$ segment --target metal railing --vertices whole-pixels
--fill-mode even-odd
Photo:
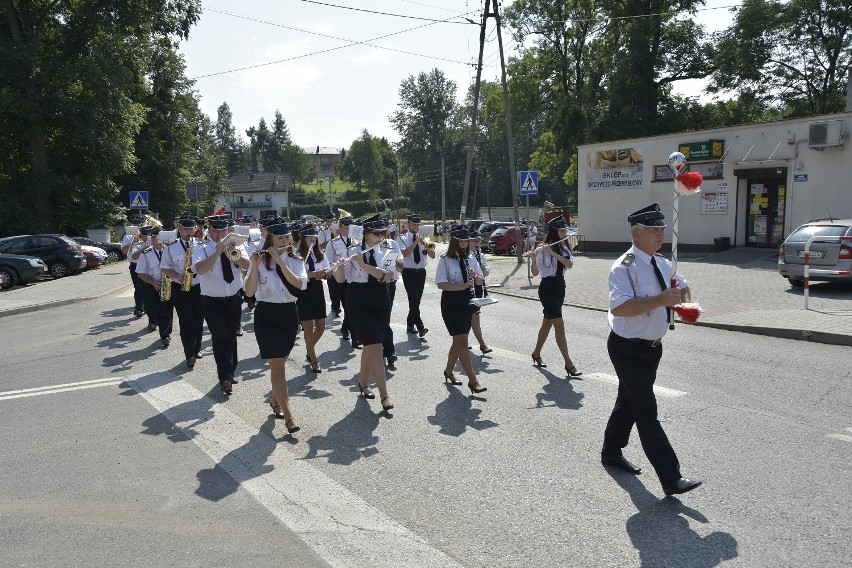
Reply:
[[[804,251],[804,306],[806,310],[809,309],[809,294],[810,264],[810,247],[813,241],[818,241],[824,242],[829,241],[831,242],[836,241],[840,242],[844,241],[848,241],[852,242],[852,236],[813,236],[806,243]],[[814,269],[814,272],[824,272],[835,274],[850,274],[850,271],[843,271]]]

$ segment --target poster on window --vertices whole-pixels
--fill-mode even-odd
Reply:
[[[623,149],[610,149],[587,153],[587,181],[586,188],[590,190],[605,190],[618,189],[639,190],[643,189],[643,177],[644,161],[641,148],[627,148]]]
[[[723,215],[728,213],[728,194],[726,193],[716,192],[718,193],[702,193],[701,196],[700,214],[721,214]]]

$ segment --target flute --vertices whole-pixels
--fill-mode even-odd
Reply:
[[[380,247],[388,248],[389,250],[393,246],[386,241],[388,240],[383,240],[373,246],[346,257],[341,258],[330,264],[329,273],[334,273],[339,268],[358,256],[374,250]]]
[[[564,238],[559,240],[552,243],[544,243],[526,252],[521,255],[525,258],[529,257],[534,254],[536,254],[541,250],[547,247],[559,244],[570,239],[576,235],[569,235]]]

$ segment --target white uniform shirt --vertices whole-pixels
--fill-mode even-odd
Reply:
[[[330,241],[324,252],[330,263],[332,263],[347,256],[347,248],[360,244],[357,240],[342,236],[338,236]],[[349,243],[347,247],[347,240],[349,240]]]
[[[159,251],[153,248],[142,253],[137,261],[136,272],[138,274],[145,274],[157,281],[161,279],[160,258],[163,252],[163,248]]]
[[[255,252],[262,249],[262,247],[264,240],[263,238],[254,241],[250,241],[245,244],[245,249],[246,253],[249,257]]]
[[[447,283],[456,285],[465,283],[460,264],[458,260],[442,255],[439,259],[436,269],[435,280],[436,284]],[[468,259],[467,265],[477,276],[482,277],[482,274],[475,262]]]
[[[135,262],[132,258],[132,254],[139,250],[143,250],[149,246],[148,237],[143,237],[140,241],[134,244],[128,249],[126,257],[133,263],[138,262],[138,258]],[[122,240],[121,244],[122,248],[133,242],[135,235],[125,234]]]
[[[277,272],[275,263],[271,262],[272,269],[266,269],[265,259],[262,259],[258,267],[257,286],[255,297],[257,301],[272,303],[288,303],[295,302],[296,298],[289,292]],[[292,257],[285,253],[280,256],[285,264],[301,281],[300,289],[306,289],[308,281],[305,266],[301,259]]]
[[[393,252],[397,252],[391,243],[385,240],[382,244],[373,249],[377,268],[393,273],[385,277],[385,281],[396,278],[396,265],[395,260],[385,260],[388,255]],[[368,283],[370,275],[358,265],[356,260],[354,259],[344,264],[344,272],[347,282],[352,283]],[[347,256],[363,253],[366,258],[365,262],[369,263],[370,249],[362,251],[360,245],[348,248]]]
[[[321,245],[333,239],[334,238],[333,229],[330,227],[322,227],[318,229],[317,238],[317,242]]]
[[[313,261],[314,265],[313,271],[319,271],[330,268],[330,265],[328,255],[324,255],[322,262],[317,260],[313,250],[310,250],[308,254]],[[310,270],[309,269],[309,265],[307,259],[304,262],[306,271]]]
[[[198,276],[202,295],[212,297],[229,297],[238,293],[243,286],[242,270],[231,262],[233,277],[232,283],[225,283],[221,262],[218,258],[211,270],[204,274]],[[200,246],[194,246],[192,268],[197,274],[197,263],[215,254],[216,243],[211,241]],[[244,257],[245,251],[237,247]]]
[[[485,270],[490,270],[490,268],[485,254],[480,249],[479,253],[479,257],[477,260],[477,252],[471,252],[469,256],[469,263],[471,267],[475,270],[480,278],[484,278],[484,274]]]
[[[657,308],[639,316],[627,317],[614,316],[611,311],[630,299],[657,296],[662,290],[651,262],[651,257],[634,246],[613,263],[608,278],[610,294],[608,321],[611,328],[616,334],[626,338],[638,338],[652,340],[660,339],[665,335],[668,328],[667,316],[665,307]],[[666,284],[670,283],[672,271],[670,261],[659,255],[655,255],[656,263]],[[686,279],[678,273],[676,277],[680,288],[688,287]]]
[[[202,246],[202,243],[192,237],[190,241],[184,241],[180,239],[165,247],[163,255],[160,262],[161,269],[166,269],[173,270],[179,274],[183,274],[185,265],[186,252],[184,247],[188,247],[192,241],[194,249]],[[198,277],[194,276],[192,280],[192,285],[198,285]],[[180,280],[177,284],[183,284]]]
[[[540,250],[536,255],[536,264],[541,278],[551,277],[555,276],[558,268],[559,262],[558,260],[543,250]],[[561,252],[562,256],[570,260],[573,260],[573,256],[571,253],[570,248],[562,244],[556,246],[558,246]],[[564,270],[562,275],[564,279],[565,274]]]
[[[413,250],[408,256],[403,258],[402,260],[404,268],[409,269],[416,269],[425,268],[428,263],[428,256],[425,247],[421,244],[417,246],[420,248],[420,263],[415,263]],[[415,237],[410,231],[396,238],[400,249],[408,248],[414,241]]]

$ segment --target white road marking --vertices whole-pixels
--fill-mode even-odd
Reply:
[[[656,395],[668,398],[675,398],[687,395],[688,393],[686,392],[654,385],[653,389]],[[586,378],[616,385],[618,385],[618,378],[617,376],[604,373],[591,373],[587,375],[583,374],[583,378]]]
[[[133,297],[135,292],[134,288],[131,287],[131,288],[117,295],[119,296],[116,297],[122,298],[126,298]]]
[[[275,440],[258,440],[258,426],[249,424],[220,404],[211,405],[203,393],[183,381],[171,379],[165,372],[152,375],[126,377],[127,382],[159,412],[188,435],[193,442],[285,525],[292,530],[333,567],[396,567],[403,566],[434,567],[461,567],[456,562],[420,537],[382,513],[287,449],[286,444],[276,444],[268,456],[265,451]],[[205,416],[205,421],[199,421],[198,416]]]
[[[0,392],[0,401],[50,394],[108,386],[120,384],[125,379],[112,377],[110,378],[49,386]]]
[[[843,434],[829,434],[828,437],[831,438],[843,441],[852,443],[852,436],[847,435]]]

